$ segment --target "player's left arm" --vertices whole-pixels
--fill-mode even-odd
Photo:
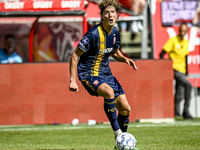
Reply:
[[[112,57],[116,60],[120,62],[122,62],[126,63],[134,68],[134,70],[138,70],[138,69],[135,63],[132,59],[126,57],[121,53],[119,49],[118,50],[114,50],[111,54]]]

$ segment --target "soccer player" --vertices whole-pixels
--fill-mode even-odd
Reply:
[[[117,80],[113,75],[109,66],[109,57],[110,55],[116,60],[127,64],[131,66],[136,70],[138,69],[135,63],[132,59],[123,56],[119,49],[120,45],[120,38],[119,33],[117,29],[114,25],[116,22],[119,15],[118,14],[121,9],[121,5],[118,1],[114,0],[103,0],[99,5],[101,16],[101,24],[96,25],[87,32],[81,40],[71,56],[70,63],[70,82],[69,89],[74,92],[78,92],[79,88],[77,84],[76,77],[76,68],[78,68],[78,75],[79,79],[87,91],[92,95],[96,96],[100,96],[104,98],[104,110],[109,120],[111,125],[114,132],[115,137],[123,132],[127,131],[129,120],[129,116],[131,109],[126,97],[125,93],[119,82]],[[117,117],[116,108],[119,112]]]

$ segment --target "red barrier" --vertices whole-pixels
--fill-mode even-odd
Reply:
[[[4,64],[0,65],[0,125],[38,124],[53,124],[54,122],[61,123],[70,123],[74,118],[78,118],[81,123],[85,123],[90,119],[94,119],[98,122],[108,121],[103,109],[103,98],[100,97],[90,96],[80,83],[78,82],[80,89],[78,93],[69,92],[69,63],[33,63],[27,64]],[[174,118],[173,89],[173,77],[172,62],[169,60],[137,60],[136,63],[139,69],[140,70],[135,71],[130,67],[125,64],[117,62],[110,62],[113,74],[114,74],[125,90],[127,98],[132,108],[130,119],[132,123],[135,119],[148,118]]]

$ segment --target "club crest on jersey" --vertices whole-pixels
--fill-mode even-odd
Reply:
[[[82,39],[82,42],[85,46],[89,41],[89,40],[86,36]]]
[[[113,39],[113,43],[114,45],[116,41],[116,37],[114,37]]]
[[[93,83],[94,85],[98,85],[99,83],[98,79],[97,81],[96,79]]]

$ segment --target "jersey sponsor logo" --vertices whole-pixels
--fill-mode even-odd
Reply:
[[[98,79],[97,81],[96,79],[93,83],[94,85],[98,85],[99,83]]]
[[[90,40],[86,37],[85,36],[82,40],[82,42],[85,46],[89,41]]]
[[[99,54],[103,54],[112,52],[113,50],[113,48],[108,48],[104,49],[103,50],[101,49],[99,50]]]

